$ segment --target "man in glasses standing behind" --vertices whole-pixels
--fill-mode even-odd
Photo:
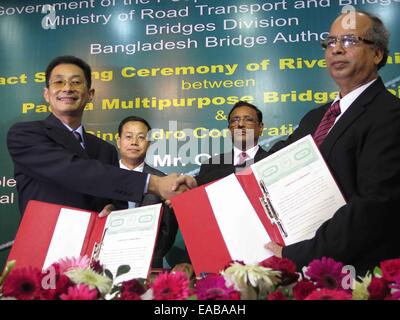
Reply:
[[[378,74],[378,70],[387,63],[389,35],[380,19],[365,12],[351,12],[339,16],[332,24],[329,37],[322,43],[329,73],[340,89],[340,95],[334,102],[312,110],[302,119],[297,130],[285,141],[278,143],[271,148],[271,153],[311,133],[347,202],[334,215],[319,228],[313,238],[290,245],[283,248],[272,242],[265,245],[277,256],[282,256],[293,260],[299,269],[316,258],[327,256],[355,267],[357,274],[363,274],[385,259],[398,258],[400,254],[397,235],[400,222],[400,100],[388,92]]]
[[[201,165],[199,174],[196,178],[198,184],[201,185],[226,176],[232,173],[241,171],[253,163],[262,159],[268,154],[258,144],[258,140],[263,130],[263,125],[262,112],[256,106],[244,101],[238,101],[232,108],[228,116],[228,124],[233,143],[233,151],[213,157],[207,162]]]

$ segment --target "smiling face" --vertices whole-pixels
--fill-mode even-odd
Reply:
[[[256,110],[250,107],[246,106],[241,106],[234,109],[230,115],[229,120],[229,127],[233,140],[234,145],[240,149],[247,150],[258,144],[259,137],[262,133],[263,129],[263,124],[259,122]]]
[[[88,89],[83,70],[79,67],[73,64],[60,64],[53,69],[50,75],[49,82],[49,87],[44,88],[44,97],[47,103],[49,103],[53,114],[64,123],[69,124],[76,122],[80,123],[83,111],[86,104],[92,100],[94,93],[94,89]]]
[[[325,56],[329,72],[331,76],[340,87],[342,96],[343,96],[362,85],[367,83],[377,77],[377,67],[383,56],[383,52],[372,45],[361,41],[354,45],[347,48],[343,47],[339,40],[334,47],[328,47],[325,52]],[[372,25],[371,19],[366,15],[362,13],[355,13],[355,28],[348,28],[349,17],[345,15],[339,16],[332,25],[329,36],[332,37],[339,37],[345,35],[353,35],[359,37],[368,39],[368,33]]]
[[[122,126],[121,136],[117,138],[117,144],[120,152],[120,156],[122,161],[128,168],[132,169],[141,164],[145,159],[147,150],[150,144],[148,140],[147,141],[148,128],[143,122],[137,121],[129,121]]]

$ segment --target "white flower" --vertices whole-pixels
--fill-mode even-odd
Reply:
[[[372,276],[369,272],[364,278],[360,278],[361,282],[356,281],[355,284],[354,291],[353,289],[352,296],[353,300],[368,300],[369,298],[369,294],[368,287],[370,284],[372,280]]]
[[[273,290],[274,286],[278,284],[280,280],[279,277],[282,272],[259,266],[261,265],[244,265],[235,262],[221,273],[226,280],[227,286],[234,285],[235,289],[241,293],[242,299],[256,299],[261,296],[265,295]]]
[[[69,277],[74,283],[79,284],[85,284],[91,289],[97,288],[102,295],[103,295],[110,291],[112,284],[112,280],[105,276],[101,275],[97,273],[91,269],[86,269],[74,268],[76,269],[71,269],[64,274]]]

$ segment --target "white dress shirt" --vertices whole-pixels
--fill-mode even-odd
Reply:
[[[139,165],[133,169],[132,170],[130,169],[122,163],[122,160],[119,160],[119,164],[120,168],[133,171],[142,172],[143,172],[144,166],[144,162],[143,162]],[[128,204],[128,208],[134,208],[138,205],[137,204],[136,202],[130,202],[129,200]]]
[[[241,160],[240,154],[243,152],[247,152],[246,153],[248,156],[247,161],[254,158],[259,148],[259,145],[256,145],[256,146],[244,151],[234,146],[233,149],[233,160],[234,158],[233,165],[235,166],[239,164]]]

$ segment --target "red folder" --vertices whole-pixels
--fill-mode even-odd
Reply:
[[[218,273],[232,260],[220,230],[205,189],[206,185],[203,185],[174,197],[171,200],[178,223],[196,275],[204,272],[209,273]],[[256,179],[250,168],[249,168],[236,176],[269,236],[275,242],[284,245],[282,237],[275,224],[272,224],[265,212],[260,200],[262,193],[259,187]],[[238,236],[240,236],[240,230],[238,230]]]
[[[33,266],[42,269],[45,261],[48,250],[59,215],[62,208],[70,209],[85,212],[91,212],[90,220],[84,241],[82,244],[81,256],[86,255],[91,258],[95,244],[100,243],[107,218],[99,218],[97,212],[85,210],[32,200],[28,203],[21,222],[12,248],[8,257],[8,261],[16,260],[16,267],[22,267]]]

